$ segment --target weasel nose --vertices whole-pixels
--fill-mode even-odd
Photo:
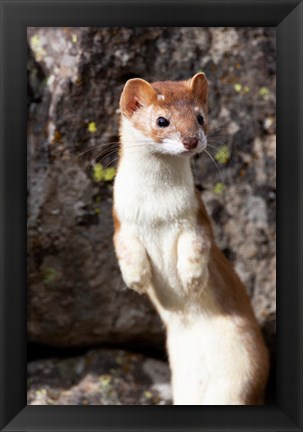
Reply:
[[[196,148],[198,143],[198,139],[195,137],[187,137],[182,140],[182,142],[184,146],[187,150],[191,150]]]

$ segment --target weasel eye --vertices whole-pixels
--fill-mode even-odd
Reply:
[[[200,125],[202,126],[204,123],[204,119],[202,115],[200,114],[197,115],[197,120]]]
[[[157,120],[157,125],[160,127],[167,127],[169,125],[169,121],[165,118],[163,117],[159,117]]]

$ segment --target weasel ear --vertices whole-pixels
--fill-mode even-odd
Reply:
[[[139,78],[137,78],[128,80],[124,87],[120,100],[120,108],[122,113],[128,117],[132,117],[133,113],[142,107],[148,105],[156,98],[157,94],[156,92],[148,82],[144,80]]]
[[[199,101],[205,104],[207,103],[208,93],[208,84],[207,79],[204,73],[200,72],[201,73],[198,73],[191,79],[190,84],[191,89]]]

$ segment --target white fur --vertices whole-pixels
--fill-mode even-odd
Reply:
[[[177,157],[173,154],[161,155],[160,150],[164,144],[156,144],[132,126],[128,120],[124,119],[122,128],[123,142],[123,157],[120,161],[119,168],[115,181],[115,204],[119,219],[124,222],[128,222],[135,225],[148,224],[143,228],[148,230],[151,223],[154,230],[156,224],[174,222],[174,224],[185,224],[190,220],[194,223],[193,211],[195,210],[194,187],[189,158]],[[159,153],[154,153],[156,147]]]
[[[209,315],[201,313],[199,319],[188,324],[182,323],[177,327],[177,323],[169,329],[167,342],[172,375],[174,405],[234,405],[243,404],[242,393],[245,386],[245,377],[249,378],[250,360],[239,336],[228,318],[210,312]]]

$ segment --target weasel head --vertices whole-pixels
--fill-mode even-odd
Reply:
[[[206,134],[207,128],[207,86],[207,80],[204,73],[198,73],[190,79],[185,81],[167,81],[150,83],[140,78],[131,79],[125,84],[120,101],[120,108],[122,116],[121,141],[126,147],[128,142],[140,147],[141,143],[148,150],[153,153],[166,154],[178,156],[191,156],[204,150],[207,144]]]

